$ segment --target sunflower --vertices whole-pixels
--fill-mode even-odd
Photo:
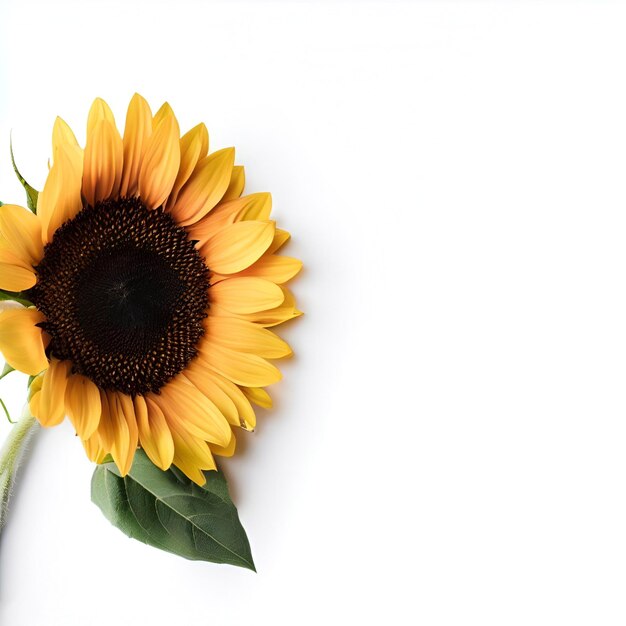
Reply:
[[[271,197],[267,192],[243,196],[244,169],[235,165],[233,147],[210,153],[207,128],[201,123],[181,137],[177,119],[167,102],[153,115],[146,100],[135,93],[128,108],[123,137],[119,132],[109,106],[100,98],[90,107],[84,151],[68,125],[57,117],[52,134],[52,163],[35,212],[14,204],[0,206],[0,287],[25,302],[0,312],[0,348],[8,365],[34,377],[30,385],[30,411],[44,427],[59,425],[67,414],[91,461],[100,462],[110,454],[123,476],[130,470],[136,450],[140,445],[153,463],[164,471],[173,464],[198,484],[206,482],[202,470],[216,469],[214,455],[232,455],[235,448],[234,426],[253,431],[256,420],[253,405],[271,407],[271,399],[264,387],[280,380],[280,370],[270,361],[291,355],[290,347],[268,328],[300,315],[293,297],[283,285],[302,268],[299,260],[276,254],[290,236],[270,221]]]

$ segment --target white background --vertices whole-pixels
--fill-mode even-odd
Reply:
[[[306,316],[283,329],[298,355],[284,366],[285,379],[275,387],[276,410],[261,414],[259,428],[223,466],[251,542],[259,574],[226,566],[188,562],[127,539],[109,524],[89,499],[91,467],[69,425],[39,433],[21,477],[0,547],[0,624],[14,626],[385,624],[456,625],[624,625],[626,616],[626,4],[602,2],[310,2],[91,2],[4,0],[0,9],[0,198],[6,202],[23,200],[7,159],[10,127],[22,172],[39,188],[44,182],[53,117],[63,115],[83,140],[87,108],[97,94],[109,100],[120,122],[135,89],[157,107],[168,98],[185,129],[205,120],[214,149],[235,144],[251,191],[272,190],[278,224],[294,233],[288,252],[305,260],[306,269],[293,287]],[[14,374],[0,383],[0,394],[17,414],[24,397],[23,380]]]

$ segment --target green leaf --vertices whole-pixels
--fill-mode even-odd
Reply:
[[[34,213],[36,213],[39,192],[32,187],[24,178],[19,171],[15,162],[12,144],[12,138],[10,138],[10,155],[14,171],[19,181],[24,188],[26,193],[27,203],[27,207]]]
[[[128,536],[160,549],[191,559],[231,564],[256,571],[254,565],[248,540],[228,491],[227,484],[223,474],[218,471],[206,472],[207,483],[201,488],[175,469],[163,471],[154,465],[140,448],[136,453],[131,471],[123,478],[114,463],[105,463],[97,467],[92,478],[91,499],[102,511],[109,521]]]
[[[7,375],[16,370],[12,366],[7,363],[5,363],[5,365],[1,373],[0,374],[0,379],[4,378]]]

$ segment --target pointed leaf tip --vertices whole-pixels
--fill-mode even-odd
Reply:
[[[208,472],[206,485],[200,487],[175,468],[164,471],[155,466],[140,448],[136,453],[131,470],[123,478],[113,462],[97,466],[92,479],[92,501],[99,507],[110,522],[128,536],[159,549],[173,553],[188,559],[230,564],[256,571],[245,531],[240,522],[236,508],[229,496],[227,484],[223,474],[218,471]]]

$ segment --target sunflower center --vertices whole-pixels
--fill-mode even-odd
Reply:
[[[74,371],[90,378],[100,387],[134,395],[158,390],[182,370],[197,353],[197,344],[204,331],[202,323],[208,308],[208,269],[183,228],[177,226],[171,216],[161,209],[149,210],[136,198],[123,198],[85,207],[78,215],[57,230],[52,241],[45,247],[43,259],[37,269],[37,284],[29,292],[31,300],[47,317],[43,326],[51,338],[48,350],[52,356],[72,361]]]

